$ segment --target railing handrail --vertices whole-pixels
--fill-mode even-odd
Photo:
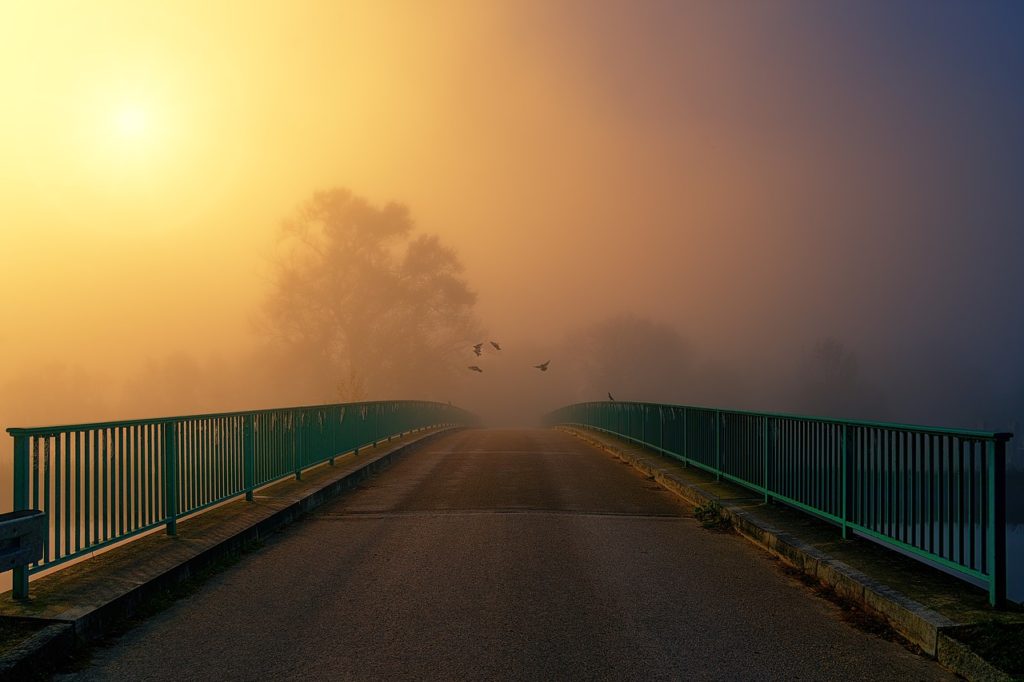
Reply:
[[[290,476],[300,479],[303,471],[323,463],[332,464],[337,457],[422,428],[474,425],[476,415],[448,403],[424,400],[379,400],[85,423],[5,429],[14,441],[12,486],[14,510],[39,509],[48,517],[42,559],[14,569],[13,590],[17,598],[28,596],[28,575],[46,570],[165,524],[168,535],[176,535],[177,520],[242,495],[250,502],[256,489]]]
[[[724,413],[750,416],[776,418],[844,425],[862,426],[872,428],[884,428],[934,434],[965,436],[985,440],[1007,441],[1013,438],[1014,432],[977,430],[902,423],[859,420],[802,414],[765,412],[708,406],[667,403],[658,403],[643,401],[617,401],[589,401],[576,403],[572,405],[641,405],[657,407],[681,408],[714,411]]]
[[[416,399],[402,399],[398,400],[380,400],[277,407],[214,413],[205,413],[111,421],[45,426],[21,427],[9,427],[5,429],[10,436],[44,435],[62,432],[71,432],[107,428],[144,425],[152,425],[189,420],[236,417],[285,411],[304,410],[313,410],[334,407],[354,407],[381,404],[426,404],[450,407],[457,410],[466,411],[461,408],[436,401]]]

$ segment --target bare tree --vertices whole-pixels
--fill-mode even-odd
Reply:
[[[834,417],[883,419],[888,413],[887,405],[881,393],[862,379],[860,362],[855,352],[840,340],[832,337],[820,338],[814,345],[805,361],[798,398],[800,411],[808,413]]]
[[[461,275],[463,268],[454,250],[442,244],[436,235],[413,235],[413,222],[406,207],[392,202],[378,208],[343,188],[316,192],[281,229],[281,255],[275,285],[265,307],[266,327],[289,356],[289,365],[303,380],[318,384],[321,395],[328,390],[339,400],[430,395],[449,383],[457,355],[478,332],[474,308],[476,296]]]

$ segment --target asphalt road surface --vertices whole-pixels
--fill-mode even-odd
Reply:
[[[363,486],[271,538],[266,545],[106,647],[94,648],[88,668],[61,678],[90,680],[367,679],[795,679],[954,679],[938,665],[842,621],[837,608],[780,571],[777,563],[738,536],[704,530],[677,498],[620,461],[563,433],[543,430],[477,430],[452,433],[403,458]]]

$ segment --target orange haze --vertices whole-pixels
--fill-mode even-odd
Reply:
[[[316,190],[341,185],[374,202],[403,201],[422,230],[437,234],[460,254],[484,327],[507,348],[482,375],[460,375],[447,387],[422,387],[421,397],[452,400],[502,421],[524,421],[566,400],[604,397],[573,357],[572,336],[623,313],[671,326],[685,343],[688,368],[672,386],[628,383],[606,387],[627,399],[683,400],[769,409],[808,409],[787,391],[809,351],[823,337],[836,337],[857,353],[867,398],[850,410],[869,417],[1010,422],[1022,363],[1005,370],[988,360],[1023,339],[1012,253],[1002,240],[1020,216],[1018,196],[993,180],[1021,158],[1020,134],[996,140],[985,131],[1016,112],[986,80],[958,99],[960,56],[985,49],[955,41],[948,61],[929,63],[931,33],[896,32],[893,22],[844,21],[837,11],[800,4],[529,2],[363,2],[225,3],[42,2],[0,7],[0,427],[332,400],[322,393],[280,392],[247,372],[264,345],[256,318],[273,279],[279,223]],[[957,409],[987,397],[988,413]],[[547,375],[530,366],[551,359]]]

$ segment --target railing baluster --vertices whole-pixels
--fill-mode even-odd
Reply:
[[[963,484],[966,477],[965,454],[965,445],[962,438],[957,438],[958,478],[957,482],[958,486],[958,555],[957,559],[959,564],[970,565],[966,562],[965,539],[965,527],[971,520],[969,509],[969,498],[965,493],[970,487]]]
[[[76,512],[75,533],[75,553],[79,552],[83,544],[83,520],[86,516],[88,503],[84,498],[84,482],[85,470],[88,460],[84,453],[83,444],[88,442],[82,431],[76,431],[75,484],[75,508]]]
[[[165,487],[165,509],[166,531],[168,535],[173,536],[177,535],[178,493],[177,422],[173,421],[168,421],[163,424],[163,444]]]
[[[30,465],[29,442],[30,436],[24,435],[14,435],[13,486],[13,507],[15,511],[29,509],[29,469]],[[26,599],[28,595],[28,568],[25,566],[15,567],[13,573],[13,598],[18,599]]]
[[[255,482],[255,447],[254,416],[250,414],[244,417],[243,426],[243,482],[246,500],[252,501]]]
[[[1006,596],[1006,537],[1005,492],[1005,448],[1007,438],[997,437],[987,443],[988,493],[989,504],[988,515],[988,530],[989,602],[994,607],[1002,606]]]
[[[70,553],[71,541],[70,527],[72,498],[71,493],[71,483],[72,473],[71,460],[72,441],[70,433],[64,433],[64,472],[63,489],[64,493],[63,542],[63,552],[58,552],[58,555]]]
[[[52,515],[50,487],[51,483],[50,461],[51,457],[51,436],[46,436],[43,441],[43,446],[41,455],[43,500],[42,505],[42,510],[48,517]],[[50,548],[49,533],[47,533],[43,548],[43,562],[49,561],[50,553]]]
[[[844,424],[841,427],[841,460],[842,474],[841,495],[842,539],[848,539],[849,509],[849,501],[852,497],[851,488],[853,484],[854,476],[852,465],[852,459],[850,455],[849,438],[849,431],[848,426]]]

